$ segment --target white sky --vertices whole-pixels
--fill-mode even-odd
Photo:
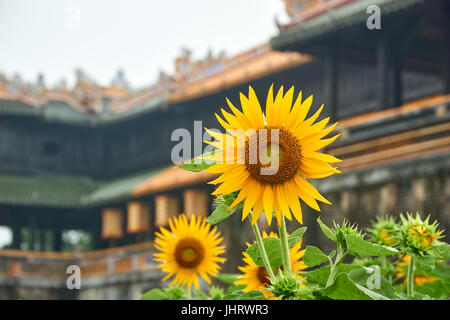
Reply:
[[[0,71],[10,77],[15,73],[19,73],[25,81],[35,81],[39,72],[44,74],[47,85],[53,86],[63,77],[72,85],[74,80],[74,71],[78,66],[101,85],[108,85],[118,69],[122,68],[132,86],[137,87],[148,85],[154,82],[160,69],[173,73],[173,59],[179,54],[182,45],[192,49],[194,58],[202,58],[210,47],[215,54],[224,49],[228,55],[235,54],[269,40],[277,31],[274,20],[277,16],[281,22],[287,20],[282,0],[102,0],[0,0]],[[0,246],[11,241],[11,234],[0,227]],[[80,28],[71,27],[74,11],[80,11]]]
[[[150,84],[155,80],[160,69],[172,72],[174,59],[178,54],[182,45],[193,49],[194,58],[204,57],[210,47],[215,54],[224,49],[229,56],[266,41],[277,32],[274,20],[276,16],[282,21],[287,21],[283,0],[106,0],[0,0],[0,71],[10,77],[17,72],[27,81],[34,81],[40,71],[44,74],[47,85],[54,85],[59,79],[64,78],[72,85],[74,80],[74,69],[79,67],[83,70],[101,85],[108,85],[118,68],[122,68],[132,86],[141,86]],[[80,11],[80,28],[67,27],[73,20],[73,8]]]

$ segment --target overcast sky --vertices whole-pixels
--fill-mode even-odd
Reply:
[[[47,85],[53,86],[62,78],[66,79],[69,85],[73,85],[75,68],[79,67],[101,85],[108,85],[118,69],[123,69],[132,86],[139,87],[148,85],[155,81],[159,70],[173,72],[173,60],[179,53],[182,46],[191,47],[195,59],[206,55],[210,47],[215,54],[224,49],[229,56],[265,42],[277,32],[274,20],[277,16],[281,22],[287,20],[282,0],[98,0],[0,0],[0,71],[10,77],[17,72],[27,81],[35,81],[39,72],[44,74]],[[0,247],[11,240],[11,234],[0,227]]]
[[[123,69],[132,86],[142,86],[150,84],[155,80],[160,69],[173,72],[173,60],[178,54],[182,45],[193,49],[194,58],[205,56],[209,47],[216,53],[224,49],[229,56],[264,42],[277,33],[274,21],[276,16],[282,21],[287,21],[283,0],[113,0],[0,0],[0,71],[10,76],[18,72],[27,81],[35,80],[39,72],[44,73],[47,84],[54,85],[59,79],[64,78],[72,85],[74,80],[74,69],[79,67],[102,85],[109,84],[111,79],[119,68]],[[79,12],[79,27],[77,27],[77,12]]]

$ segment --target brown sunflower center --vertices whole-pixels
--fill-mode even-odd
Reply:
[[[193,268],[199,265],[202,261],[204,257],[205,251],[203,246],[201,242],[196,239],[190,238],[186,238],[181,240],[180,240],[176,246],[175,251],[175,259],[177,263],[181,266],[185,268]]]
[[[263,184],[280,184],[290,180],[297,174],[301,163],[302,156],[301,147],[294,135],[283,128],[278,129],[270,128],[259,129],[253,136],[250,136],[245,146],[245,164],[252,177],[259,182]]]
[[[265,268],[263,267],[259,267],[257,273],[258,280],[262,283],[266,285],[270,285],[270,281],[268,277],[269,277],[267,272]]]

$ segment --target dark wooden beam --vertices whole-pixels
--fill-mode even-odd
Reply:
[[[402,75],[403,71],[403,52],[402,47],[397,38],[390,35],[386,32],[382,32],[378,41],[377,52],[377,63],[379,108],[382,110],[392,107],[397,107],[402,105],[403,87]]]
[[[389,104],[389,50],[389,45],[387,36],[385,32],[382,32],[378,41],[377,50],[377,70],[378,90],[379,108],[383,110],[388,108]]]
[[[30,213],[28,213],[28,221],[29,241],[29,248],[27,249],[34,251],[37,238],[36,235],[36,217],[34,212]]]
[[[60,219],[58,215],[58,213],[54,213],[54,218],[52,227],[53,239],[53,250],[58,252],[63,250],[62,249],[63,242],[62,235],[62,229]]]
[[[339,48],[336,42],[332,42],[327,48],[324,57],[324,88],[326,100],[327,110],[329,110],[330,117],[335,120],[337,120],[338,96],[338,78]]]
[[[392,48],[390,61],[392,65],[391,64],[392,72],[392,100],[393,98],[392,105],[394,107],[398,107],[402,105],[403,101],[402,97],[403,95],[403,83],[402,79],[403,67],[403,59],[402,48],[399,44],[395,42],[391,42],[391,48]]]
[[[12,249],[20,250],[21,248],[22,239],[21,228],[21,222],[22,224],[20,213],[18,209],[14,210],[15,209],[11,209],[11,218],[12,222],[11,225],[11,229],[13,234]]]
[[[450,41],[448,37],[447,35],[447,37],[444,41],[443,46],[443,67],[442,71],[444,88],[444,93],[449,95],[450,91]],[[445,34],[449,35],[450,29],[450,23],[447,19],[444,23],[444,26]]]

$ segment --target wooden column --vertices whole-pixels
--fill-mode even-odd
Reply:
[[[18,250],[22,249],[21,248],[22,239],[21,228],[21,218],[20,214],[17,210],[13,210],[11,219],[12,221],[11,228],[13,235],[12,248]]]
[[[393,98],[392,105],[393,107],[397,107],[401,106],[403,102],[402,100],[403,92],[402,94],[403,88],[403,82],[402,78],[403,70],[403,52],[402,48],[399,43],[395,42],[391,42],[392,48],[392,60],[391,58],[392,66],[392,78],[393,76],[392,83],[392,100]]]
[[[381,32],[377,49],[377,66],[378,78],[377,80],[379,84],[378,91],[379,103],[379,107],[382,111],[391,107],[397,107],[402,105],[403,87],[403,81],[402,77],[403,69],[403,50],[401,41],[395,37],[384,32]]]
[[[448,36],[450,31],[450,23],[447,19],[444,23],[444,38],[446,34],[447,38],[444,39],[443,50],[443,78],[444,90],[444,94],[449,94],[450,92],[450,40],[448,40]],[[446,7],[450,8],[450,5]]]
[[[42,251],[46,251],[45,245],[46,235],[46,229],[41,225],[39,229],[39,250]]]
[[[58,214],[56,213],[55,212],[53,219],[52,231],[53,239],[53,250],[57,252],[63,251],[62,250],[63,245],[62,232],[61,223],[59,219],[60,219]]]
[[[35,244],[37,239],[36,234],[36,215],[35,217],[34,213],[28,213],[29,217],[28,218],[28,222],[29,242],[29,246],[28,250],[30,250],[34,251],[35,249]]]
[[[338,47],[337,43],[333,42],[327,47],[327,51],[324,57],[324,79],[325,83],[324,85],[326,96],[326,106],[330,113],[330,117],[336,121],[337,117],[338,109],[338,66],[339,60]]]
[[[180,213],[179,206],[179,201],[177,197],[172,195],[159,195],[155,197],[155,227],[167,226],[169,219],[176,216]]]
[[[386,34],[383,31],[380,36],[377,48],[377,55],[378,91],[379,105],[379,109],[383,110],[388,108],[389,104],[389,46]]]
[[[207,217],[209,214],[209,207],[210,201],[209,194],[207,190],[199,189],[188,189],[183,192],[184,208],[184,212],[189,219],[192,216],[198,216]]]
[[[92,237],[93,241],[93,248],[95,249],[99,249],[103,248],[102,240],[101,236],[102,228],[102,220],[101,211],[99,210],[94,210],[96,211],[92,212],[93,216],[93,220],[91,228]]]

